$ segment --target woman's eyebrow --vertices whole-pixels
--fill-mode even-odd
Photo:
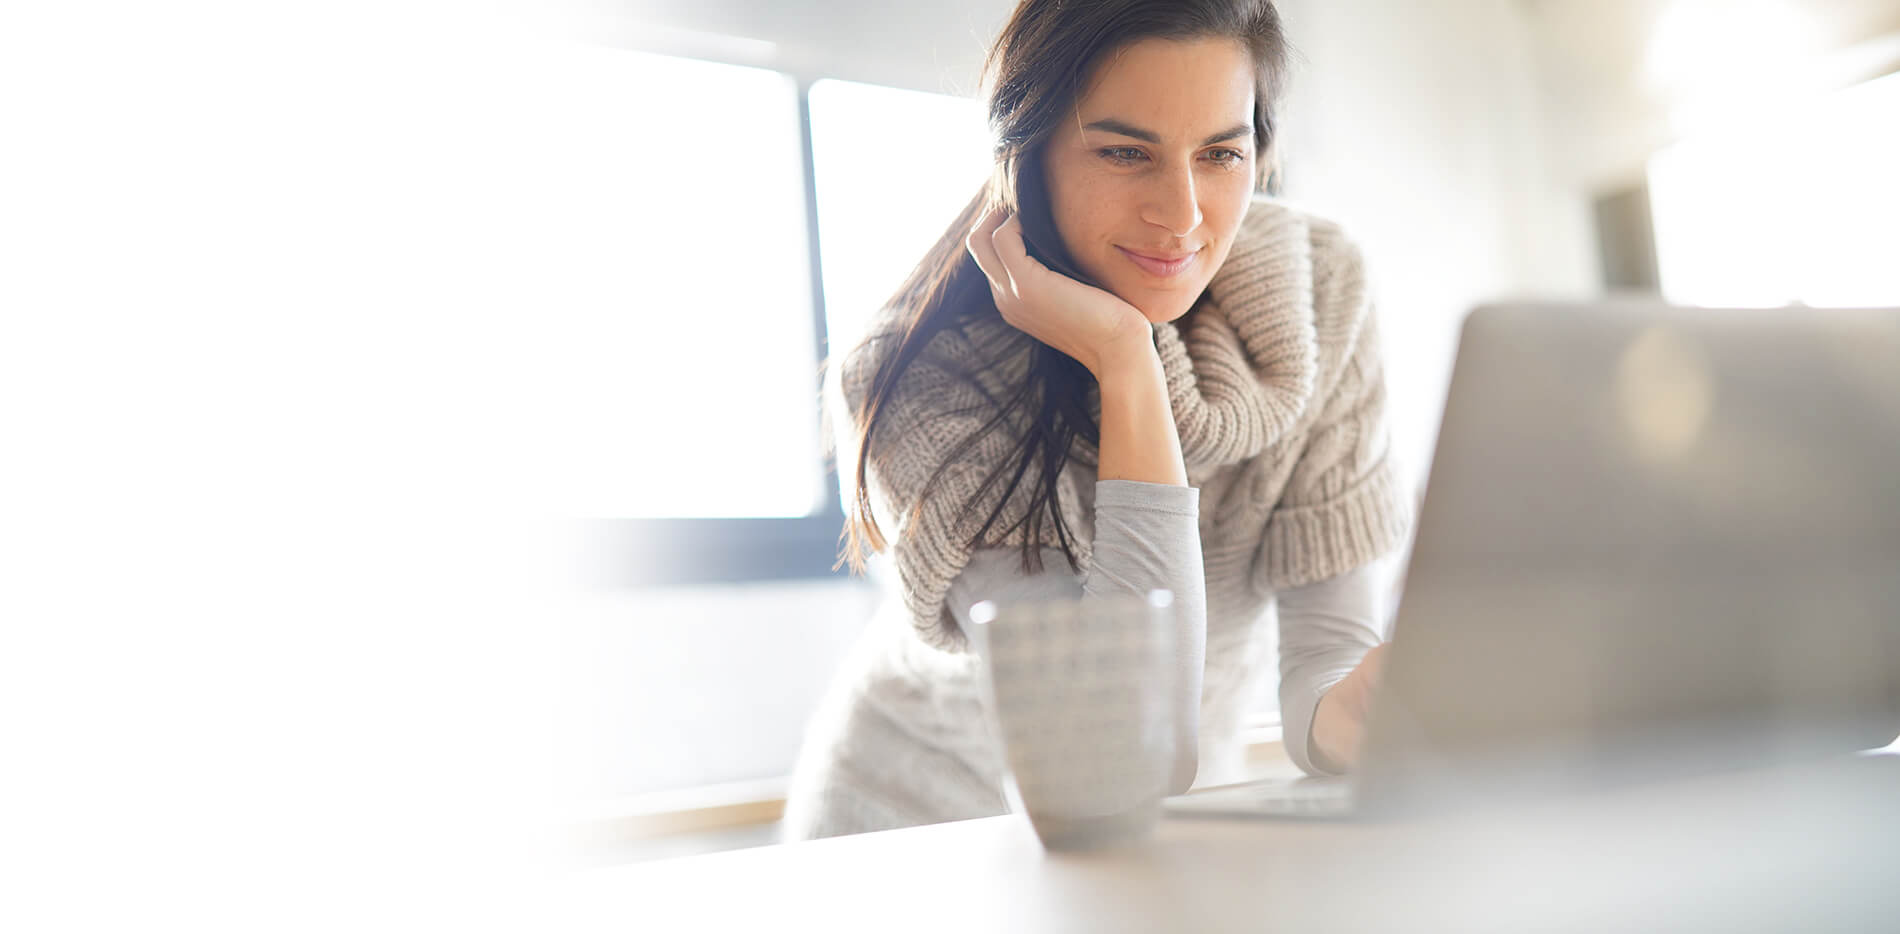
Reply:
[[[1140,128],[1114,118],[1104,118],[1088,124],[1084,129],[1095,129],[1122,135],[1152,143],[1160,143],[1160,137],[1154,132]],[[1243,123],[1207,137],[1200,145],[1206,146],[1253,134],[1253,127],[1249,124]]]

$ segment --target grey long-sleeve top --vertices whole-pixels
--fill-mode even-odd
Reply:
[[[947,602],[959,626],[970,627],[969,608],[982,600],[1005,602],[1067,598],[1085,600],[1101,595],[1143,593],[1160,587],[1173,591],[1183,631],[1180,646],[1182,673],[1177,725],[1191,736],[1198,717],[1206,622],[1205,582],[1198,527],[1198,489],[1128,480],[1097,481],[1092,565],[1087,575],[1075,575],[1058,549],[1044,548],[1042,573],[1024,576],[1016,548],[981,549],[952,583]],[[1285,747],[1294,764],[1310,774],[1326,774],[1308,743],[1318,699],[1357,665],[1367,651],[1381,642],[1377,587],[1369,565],[1335,577],[1277,593],[1279,608],[1280,697]],[[1191,780],[1194,763],[1191,747],[1177,769],[1176,790],[1186,790],[1179,769]]]

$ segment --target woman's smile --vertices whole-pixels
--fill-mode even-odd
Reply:
[[[1160,278],[1169,278],[1179,275],[1187,269],[1202,252],[1198,249],[1191,253],[1175,256],[1164,254],[1140,253],[1118,245],[1117,248],[1137,266],[1150,274]]]

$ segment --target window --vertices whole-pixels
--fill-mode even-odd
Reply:
[[[1900,213],[1900,135],[1900,73],[1825,96],[1791,116],[1765,115],[1748,129],[1688,139],[1654,156],[1648,168],[1662,288],[1673,303],[1764,308],[1795,303],[1835,307],[1900,305],[1900,229],[1892,222]]]
[[[567,103],[593,111],[588,150],[567,154],[564,177],[546,179],[569,204],[576,229],[562,235],[587,257],[574,265],[588,280],[567,290],[589,304],[589,340],[571,341],[572,362],[591,379],[592,411],[566,414],[580,448],[568,451],[567,488],[557,492],[575,513],[640,518],[803,517],[826,507],[825,477],[816,426],[815,325],[797,84],[790,77],[773,71],[612,49],[587,50],[591,64],[560,89]],[[693,88],[691,95],[665,93],[669,88]]]
[[[989,137],[980,103],[969,99],[832,80],[816,81],[810,92],[820,236],[825,248],[824,285],[827,324],[835,353],[855,343],[872,311],[884,303],[985,181],[990,168]]]
[[[857,342],[868,320],[981,186],[990,164],[982,111],[974,100],[831,80],[806,82],[769,70],[615,49],[596,49],[561,67],[560,106],[590,113],[588,145],[570,156],[564,176],[545,180],[564,204],[583,282],[562,284],[561,299],[585,305],[562,379],[584,380],[590,411],[556,413],[566,488],[556,492],[571,514],[612,517],[593,524],[597,579],[642,585],[833,575],[846,478],[827,473],[821,432],[819,363],[825,347],[841,353]],[[635,280],[632,269],[664,270]]]

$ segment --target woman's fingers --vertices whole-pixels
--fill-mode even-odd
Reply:
[[[1001,209],[991,209],[966,236],[966,248],[990,282],[993,290],[999,299],[1005,295],[1013,294],[1013,285],[1007,268],[998,256],[994,243],[994,234],[1005,219]]]
[[[1007,221],[997,228],[992,238],[997,256],[1013,281],[1019,283],[1048,271],[1046,267],[1028,254],[1022,231],[1019,215],[1012,214]]]

